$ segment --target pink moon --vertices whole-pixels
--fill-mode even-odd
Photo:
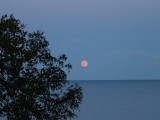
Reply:
[[[83,67],[87,67],[88,66],[88,62],[85,60],[84,59],[81,63],[82,68]]]

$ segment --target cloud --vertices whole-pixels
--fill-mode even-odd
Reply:
[[[157,53],[154,58],[156,63],[160,64],[160,53]]]
[[[73,38],[75,39],[66,40],[61,43],[59,47],[60,49],[64,51],[69,51],[67,50],[72,51],[76,51],[76,49],[83,46],[83,42],[85,42],[80,38]]]
[[[84,41],[80,38],[76,38],[69,41],[71,44],[78,44],[83,42]]]
[[[160,63],[160,52],[156,52],[142,51],[122,51],[124,52],[120,51],[110,51],[105,54],[106,59],[117,60],[123,60],[127,61],[127,60],[131,61],[134,60],[138,61],[143,64],[144,63],[148,64],[149,65],[158,65],[159,67]]]
[[[124,52],[120,51],[110,51],[106,53],[105,56],[105,57],[110,58],[120,59],[124,59],[134,57],[147,57],[151,54],[149,52],[143,51],[122,51]]]
[[[147,57],[149,54],[149,52],[143,51],[128,51],[130,52],[126,52],[125,55],[128,56],[134,56],[137,57],[135,56],[139,57],[137,56],[142,57]]]

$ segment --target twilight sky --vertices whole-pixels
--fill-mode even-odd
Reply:
[[[44,31],[47,39],[50,43],[50,48],[53,55],[57,56],[64,53],[68,56],[68,60],[74,67],[68,75],[68,80],[129,80],[152,79],[160,79],[160,0],[78,0],[28,0],[24,1],[20,0],[13,1],[7,0],[0,0],[0,16],[7,14],[13,14],[16,18],[20,19],[22,23],[27,24],[27,30],[31,31],[38,30]],[[79,65],[83,59],[89,61],[89,65],[87,68],[83,68]]]

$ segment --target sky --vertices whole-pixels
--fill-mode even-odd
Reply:
[[[27,25],[26,30],[30,31],[30,32],[38,30],[44,31],[46,38],[50,43],[49,47],[55,57],[65,53],[68,58],[68,62],[72,64],[73,68],[68,75],[68,80],[141,80],[160,79],[160,8],[160,0],[78,0],[26,0],[28,1],[18,0],[13,1],[7,0],[0,0],[0,16],[7,14],[13,14],[17,18],[21,20],[21,22]],[[85,68],[81,67],[81,60],[87,60],[89,65]]]

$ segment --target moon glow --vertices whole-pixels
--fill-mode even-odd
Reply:
[[[82,60],[84,61],[81,61],[81,66],[85,68],[86,67],[88,66],[88,62],[86,60]]]

